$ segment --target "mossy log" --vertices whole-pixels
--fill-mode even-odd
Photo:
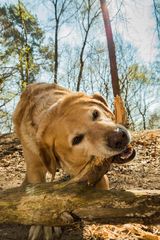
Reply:
[[[56,184],[54,183],[49,183],[33,185],[29,185],[24,188],[16,188],[0,192],[0,223],[10,223],[33,224],[39,224],[57,226],[62,226],[71,224],[75,221],[82,220],[93,223],[109,223],[116,224],[134,222],[138,223],[151,224],[160,223],[160,190],[129,191],[117,190],[111,190],[107,191],[97,190],[90,186],[80,183],[68,183],[65,182]]]

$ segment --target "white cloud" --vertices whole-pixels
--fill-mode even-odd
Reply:
[[[141,57],[143,61],[148,62],[149,62],[153,61],[156,53],[156,44],[155,23],[154,18],[152,13],[153,11],[153,5],[152,7],[153,2],[150,0],[141,1],[137,0],[132,1],[128,0],[124,0],[124,4],[125,10],[123,7],[123,15],[125,18],[124,22],[121,21],[118,23],[116,29],[122,34],[124,38],[134,44],[138,49],[139,56]],[[110,14],[111,20],[114,17],[117,11],[117,7],[115,5],[115,1],[111,2],[110,10]]]

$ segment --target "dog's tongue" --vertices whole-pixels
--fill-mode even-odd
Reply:
[[[121,153],[113,157],[112,162],[115,163],[121,164],[126,163],[130,161],[136,156],[136,152],[134,148],[131,147],[131,145],[127,145],[129,146]]]

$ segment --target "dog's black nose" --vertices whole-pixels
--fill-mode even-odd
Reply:
[[[109,147],[114,149],[116,150],[125,148],[129,143],[130,141],[130,136],[128,132],[125,128],[121,127],[119,127],[117,128],[108,135],[108,145]]]

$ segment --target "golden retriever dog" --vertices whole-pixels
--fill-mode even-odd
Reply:
[[[89,162],[94,157],[109,158],[124,152],[130,141],[130,135],[127,129],[120,125],[114,122],[114,116],[103,97],[98,94],[96,94],[89,96],[83,93],[72,92],[55,84],[39,83],[28,85],[28,86],[22,94],[13,116],[13,120],[16,132],[22,144],[24,156],[26,164],[26,182],[31,183],[38,183],[45,182],[46,174],[48,170],[54,178],[57,168],[61,167],[62,169],[72,177],[78,176],[88,161]],[[106,175],[95,185],[99,188],[104,189],[108,189],[109,187],[107,176]],[[32,228],[30,239],[37,239]]]

